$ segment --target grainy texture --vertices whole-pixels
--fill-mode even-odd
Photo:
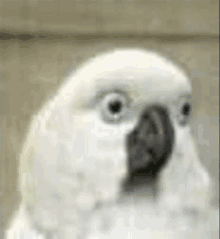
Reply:
[[[16,190],[16,184],[19,150],[23,142],[31,115],[41,107],[48,96],[56,90],[64,79],[67,71],[73,65],[77,65],[88,57],[109,48],[121,46],[137,46],[157,49],[164,54],[172,57],[185,66],[191,76],[194,94],[194,116],[191,121],[193,132],[197,139],[202,160],[213,176],[216,183],[213,193],[213,203],[218,206],[219,202],[219,59],[219,45],[218,38],[211,39],[219,34],[219,0],[199,1],[195,0],[189,1],[178,0],[166,1],[96,1],[72,1],[68,0],[50,1],[16,1],[0,0],[0,31],[8,33],[31,33],[38,37],[40,33],[49,37],[45,39],[34,39],[27,41],[9,40],[11,36],[0,35],[6,40],[0,42],[1,79],[0,84],[1,120],[1,158],[0,162],[1,176],[2,221],[5,226],[19,202],[19,194]],[[106,34],[121,34],[125,37],[110,37]],[[70,37],[79,34],[93,34],[85,37]],[[64,39],[63,33],[67,34]],[[126,35],[130,33],[130,38]],[[202,40],[205,36],[206,40]]]
[[[0,29],[9,31],[40,32],[83,34],[95,34],[99,33],[110,34],[120,33],[143,34],[202,34],[207,35],[209,34],[217,36],[219,31],[218,27],[219,1],[215,0],[203,0],[199,1],[195,0],[187,1],[182,0],[146,1],[88,1],[90,0],[82,1],[61,0],[53,1],[30,1],[13,1],[1,0],[1,16]]]
[[[155,48],[164,54],[175,58],[181,63],[185,65],[192,79],[194,94],[194,116],[192,119],[193,130],[194,134],[198,140],[199,147],[201,154],[202,160],[215,179],[216,184],[215,188],[214,203],[218,205],[219,196],[218,189],[218,168],[219,152],[218,148],[219,142],[218,105],[219,85],[218,74],[218,41],[196,42],[167,42],[151,40],[126,40],[128,41],[113,39],[110,40],[78,41],[73,38],[67,41],[52,41],[48,40],[21,42],[23,41],[1,41],[1,57],[2,65],[1,69],[2,79],[1,95],[3,104],[2,125],[2,138],[4,139],[2,143],[2,173],[1,177],[3,201],[3,222],[6,223],[12,212],[15,208],[19,198],[19,194],[15,193],[19,151],[19,148],[22,144],[31,115],[45,102],[46,98],[56,90],[63,80],[66,72],[69,67],[82,61],[88,57],[109,48],[123,46],[137,46],[149,48]]]

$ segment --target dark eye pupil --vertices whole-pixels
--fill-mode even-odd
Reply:
[[[111,113],[115,114],[120,112],[122,107],[122,103],[119,101],[113,101],[115,102],[111,102],[109,105],[109,109],[111,112]]]
[[[190,104],[186,103],[186,105],[185,103],[182,109],[182,113],[184,116],[188,116],[190,113],[191,108]]]

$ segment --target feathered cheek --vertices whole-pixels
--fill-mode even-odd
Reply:
[[[175,138],[173,150],[171,158],[173,159],[169,161],[178,163],[178,165],[181,165],[187,168],[190,166],[191,162],[191,158],[189,154],[190,152],[191,146],[191,142],[192,138],[190,126],[181,127],[176,124],[174,124],[175,130]],[[196,153],[195,157],[198,157],[198,153]]]
[[[191,134],[190,127],[191,126],[181,127],[176,124],[174,124],[175,130],[175,139],[174,152],[178,153],[185,154],[190,138]]]
[[[127,158],[126,149],[125,145],[124,140],[118,140],[120,139],[115,140],[115,142],[111,141],[103,140],[100,139],[93,142],[89,145],[89,154],[94,160],[94,164],[97,170],[104,176],[112,177],[121,178],[125,177],[127,173]]]
[[[118,179],[122,179],[126,177],[128,173],[127,162],[127,156],[125,151],[124,150],[120,150],[116,153],[118,154],[113,154],[111,158],[108,158],[103,161],[105,163],[109,161],[109,165],[110,164],[113,166],[111,167],[106,167],[108,175],[113,175],[110,177],[114,177]],[[110,168],[111,170],[111,171],[109,170]]]
[[[91,140],[90,143],[90,147],[89,147],[91,150],[96,149],[100,154],[109,155],[118,155],[118,152],[121,151],[125,150],[125,146],[124,139],[122,138],[114,138],[110,139],[106,138],[102,137],[104,138],[99,138],[92,142]]]

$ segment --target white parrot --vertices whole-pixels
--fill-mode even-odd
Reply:
[[[6,239],[17,238],[44,238],[48,239],[61,238],[67,239],[90,238],[85,228],[87,224],[101,205],[110,205],[113,209],[123,193],[125,182],[129,183],[137,178],[151,173],[156,181],[156,195],[150,203],[147,198],[143,196],[145,217],[151,215],[152,206],[158,216],[155,225],[159,225],[161,220],[184,210],[204,208],[209,205],[209,193],[211,182],[210,176],[202,164],[192,138],[189,121],[192,110],[192,93],[190,81],[186,73],[172,62],[154,52],[142,49],[129,49],[123,48],[98,55],[89,60],[72,72],[56,94],[47,103],[33,119],[20,156],[19,179],[19,186],[22,197],[22,202],[6,233]],[[129,227],[124,226],[125,234],[116,233],[104,238],[114,238],[118,236],[124,239],[131,238],[141,238],[138,229],[133,225],[137,233],[136,236],[128,235]],[[146,222],[142,238],[163,238],[160,233],[150,236],[149,231],[150,224]],[[102,238],[94,234],[98,231],[96,227],[91,238]],[[120,207],[113,212],[114,216],[120,211]],[[157,233],[157,226],[152,230]],[[114,225],[115,231],[118,225]]]

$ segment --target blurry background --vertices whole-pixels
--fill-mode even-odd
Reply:
[[[186,69],[191,77],[194,94],[194,113],[191,123],[193,127],[193,133],[198,140],[198,144],[202,160],[214,178],[216,183],[213,198],[213,205],[219,206],[219,55],[219,0],[187,0],[158,0],[126,1],[120,0],[116,1],[62,0],[0,0],[0,54],[1,66],[0,70],[1,134],[1,156],[0,160],[1,178],[1,220],[4,228],[20,200],[16,185],[18,165],[19,150],[23,142],[31,115],[39,109],[51,93],[58,88],[71,66],[76,65],[99,52],[116,47],[142,47],[154,49],[175,60]]]

